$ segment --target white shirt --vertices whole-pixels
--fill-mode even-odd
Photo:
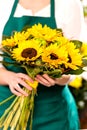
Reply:
[[[63,31],[65,36],[69,38],[70,39],[78,39],[83,40],[81,36],[84,26],[84,22],[83,11],[82,6],[80,0],[55,0],[55,13],[56,23],[59,28],[62,28]],[[0,13],[1,11],[0,16],[0,41],[2,36],[2,31],[5,24],[8,19],[11,12],[12,6],[14,2],[14,0],[2,0],[4,1],[0,1]],[[32,11],[27,9],[25,9],[20,5],[18,4],[14,17],[20,17],[24,15],[32,15]],[[40,16],[47,17],[49,16],[50,18],[50,5],[48,5],[48,6],[41,10],[36,13],[35,12],[35,16]]]

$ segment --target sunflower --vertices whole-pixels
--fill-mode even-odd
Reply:
[[[58,37],[55,39],[57,43],[58,43],[60,47],[67,45],[67,42],[68,44],[69,40],[63,36],[59,36],[61,37]]]
[[[81,52],[82,56],[86,56],[87,58],[87,43],[83,43],[81,48]]]
[[[30,34],[31,32],[31,35],[37,38],[41,38],[47,41],[54,41],[58,36],[62,36],[62,33],[61,33],[55,29],[52,29],[46,25],[43,26],[39,23],[38,25],[34,24],[36,25],[32,26],[33,27],[27,30]]]
[[[15,42],[17,43],[22,41],[27,40],[27,39],[29,36],[29,34],[27,32],[23,31],[21,32],[15,32],[13,37]]]
[[[13,47],[17,45],[18,45],[19,42],[26,40],[29,36],[29,35],[26,31],[26,34],[23,30],[23,32],[14,32],[14,35],[9,38],[7,38],[7,39],[2,41],[2,45],[4,46]]]
[[[76,46],[73,44],[75,43],[69,42],[66,44],[66,49],[68,53],[68,59],[69,59],[67,64],[66,62],[66,67],[69,67],[74,70],[78,69],[78,67],[82,65],[82,55],[80,53],[79,49],[76,49]]]
[[[7,38],[7,39],[2,41],[2,44],[3,46],[12,47],[16,46],[17,43],[15,42],[13,37],[9,38]]]
[[[79,89],[81,86],[82,88],[82,77],[78,76],[76,76],[76,78],[68,84],[71,85],[69,86]]]
[[[68,61],[68,55],[65,47],[60,47],[56,44],[52,44],[48,46],[44,51],[42,55],[42,61],[47,63],[51,66],[57,67],[62,64]]]
[[[40,47],[40,45],[38,41],[34,40],[27,40],[29,41],[25,41],[21,42],[21,45],[19,42],[18,47],[18,48],[13,49],[12,53],[12,57],[17,61],[19,62],[23,61],[27,62],[28,61],[34,61],[39,57],[41,56],[43,49],[44,48]]]

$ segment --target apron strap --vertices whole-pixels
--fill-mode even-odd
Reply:
[[[51,0],[51,17],[55,17],[55,0]]]
[[[15,0],[11,11],[10,17],[13,17],[18,3],[18,0]]]
[[[51,17],[55,17],[55,0],[51,0]],[[11,17],[13,17],[18,3],[18,0],[15,0],[14,4],[13,5],[12,10],[10,16]]]

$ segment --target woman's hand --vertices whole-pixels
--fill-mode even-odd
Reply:
[[[55,80],[50,77],[46,74],[42,74],[44,75],[37,75],[35,79],[36,80],[40,83],[43,84],[43,85],[48,87],[56,85],[55,84]]]
[[[71,82],[70,77],[70,75],[61,75],[63,76],[59,78],[55,78],[55,83],[61,85],[65,85],[69,83],[70,80]]]
[[[2,79],[3,82],[2,83],[0,82],[2,85],[8,85],[12,93],[18,96],[25,95],[23,96],[28,96],[28,94],[20,87],[22,86],[30,90],[32,90],[31,86],[29,86],[26,82],[27,79],[28,81],[33,83],[33,81],[28,75],[21,73],[17,73],[9,71],[5,69],[3,69],[1,70],[0,68],[1,72],[3,72],[1,77],[1,75],[0,76]]]
[[[60,85],[64,85],[67,84],[70,79],[70,75],[62,75],[62,77],[53,79],[54,78],[49,77],[47,74],[43,74],[41,77],[41,75],[37,75],[35,79],[40,83],[48,87],[53,86],[56,84]]]

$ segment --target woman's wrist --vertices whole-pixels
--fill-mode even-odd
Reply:
[[[70,75],[70,77],[68,81],[65,83],[68,84],[76,78],[76,75]]]
[[[75,79],[75,75],[63,75],[62,77],[58,78],[55,79],[55,83],[58,85],[62,85],[60,86],[68,84],[73,80]]]
[[[4,67],[0,67],[0,85],[7,85],[6,80],[6,79],[8,75],[9,74],[5,74],[8,73],[8,69],[7,71]],[[6,77],[6,78],[5,79],[5,77]]]

